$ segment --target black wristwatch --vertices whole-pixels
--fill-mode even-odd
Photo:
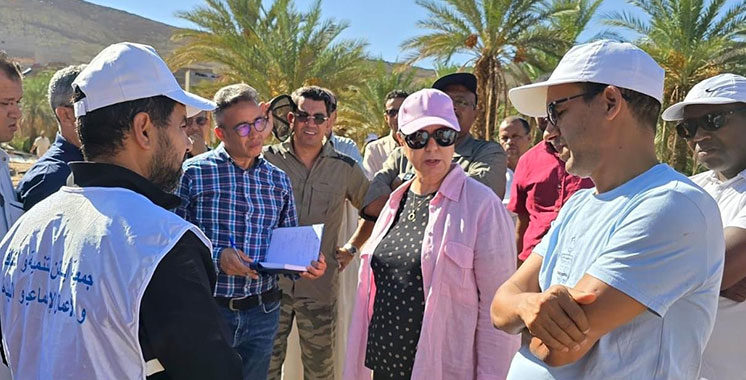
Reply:
[[[357,255],[359,251],[358,248],[349,243],[346,244],[342,247],[349,252],[354,256],[356,256]]]

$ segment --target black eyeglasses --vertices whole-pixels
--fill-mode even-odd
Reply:
[[[311,120],[317,125],[321,125],[329,119],[329,117],[320,113],[312,115],[305,113],[298,112],[294,114],[297,121],[301,123],[305,123]]]
[[[599,91],[592,91],[579,94],[561,99],[553,101],[547,105],[547,119],[553,126],[557,126],[558,118],[556,109],[557,105],[561,104],[580,97],[587,96],[594,96],[604,90],[602,89]]]
[[[385,114],[390,117],[393,117],[398,115],[399,109],[387,109],[389,110],[385,110],[384,113]]]
[[[430,138],[432,137],[439,146],[444,147],[453,145],[456,141],[458,134],[455,130],[445,127],[438,129],[431,133],[423,130],[420,130],[408,135],[404,135],[404,139],[408,147],[412,149],[422,149],[427,145]]]
[[[692,139],[696,134],[698,128],[708,131],[716,131],[728,124],[731,115],[737,113],[746,111],[746,107],[733,110],[708,114],[695,118],[685,119],[676,125],[676,131],[679,136],[685,139]]]
[[[268,117],[258,117],[252,122],[241,123],[237,125],[233,128],[239,136],[244,137],[248,136],[250,134],[252,126],[258,132],[263,132],[266,128],[268,124]]]

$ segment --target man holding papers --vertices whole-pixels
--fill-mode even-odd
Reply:
[[[287,116],[293,130],[292,137],[285,142],[265,148],[265,158],[289,175],[298,209],[299,225],[325,224],[320,248],[331,268],[317,281],[310,282],[304,279],[294,282],[281,278],[280,285],[283,293],[279,327],[269,373],[269,379],[280,379],[287,346],[287,338],[291,330],[293,319],[297,319],[305,378],[317,380],[333,379],[334,371],[333,357],[336,325],[336,296],[338,292],[338,274],[339,262],[335,256],[336,242],[344,211],[345,200],[349,200],[356,209],[360,207],[369,184],[360,166],[351,158],[337,151],[325,138],[330,127],[329,118],[333,100],[328,92],[314,86],[297,89],[292,96],[297,108]]]
[[[277,275],[258,272],[249,268],[251,263],[264,261],[270,242],[273,229],[280,227],[292,227],[298,225],[292,188],[287,175],[260,156],[263,143],[271,130],[267,114],[268,104],[259,103],[257,91],[245,84],[235,84],[220,89],[213,98],[218,107],[214,110],[215,134],[222,142],[216,149],[186,161],[183,166],[184,171],[177,193],[182,202],[175,212],[201,228],[213,244],[212,256],[219,271],[215,295],[216,302],[229,328],[232,345],[242,357],[244,380],[266,378],[279,318],[280,294]],[[312,279],[320,277],[327,267],[322,256],[318,262],[309,263],[306,272],[301,273],[301,278]]]

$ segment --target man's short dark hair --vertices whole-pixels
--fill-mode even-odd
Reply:
[[[629,105],[630,109],[640,123],[645,126],[650,127],[655,132],[657,123],[661,110],[661,103],[653,97],[628,89],[619,87],[621,93],[623,97]],[[594,96],[603,91],[609,85],[600,83],[588,82],[579,83],[583,91],[589,94],[583,97],[586,103],[590,102]]]
[[[506,127],[516,122],[519,122],[524,129],[527,134],[531,133],[530,132],[530,125],[527,120],[522,117],[518,116],[510,116],[506,118],[499,124],[501,128],[504,124]]]
[[[216,107],[213,113],[216,122],[220,125],[222,113],[227,109],[238,103],[242,102],[259,103],[259,94],[254,88],[244,83],[240,83],[223,87],[217,91],[212,100],[216,103]]]
[[[392,99],[403,98],[409,97],[409,93],[405,91],[401,90],[397,90],[395,89],[386,94],[385,98],[385,102]]]
[[[133,119],[138,113],[145,112],[149,114],[151,120],[155,126],[161,128],[167,126],[174,108],[177,102],[165,96],[157,96],[124,102],[104,107],[88,112],[84,115],[77,118],[77,128],[79,137],[82,144],[81,149],[86,160],[90,160],[100,157],[114,154],[124,147],[123,142],[126,133],[132,126]],[[74,102],[85,98],[85,94],[77,87],[74,90]]]
[[[0,51],[0,71],[8,78],[14,81],[22,81],[22,72],[20,67],[18,63],[10,59],[4,51]]]
[[[290,96],[295,104],[299,104],[301,98],[324,102],[326,110],[328,116],[332,113],[336,106],[333,95],[327,90],[317,86],[305,86],[307,87],[302,87],[294,91]]]

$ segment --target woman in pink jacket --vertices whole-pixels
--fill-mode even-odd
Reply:
[[[466,176],[462,168],[452,162],[459,127],[450,98],[444,92],[426,88],[407,97],[399,111],[399,133],[405,142],[403,148],[415,171],[415,177],[392,193],[376,224],[371,238],[363,251],[356,300],[351,320],[343,379],[348,380],[370,380],[372,370],[374,379],[466,380],[477,379],[504,379],[511,360],[519,346],[519,338],[496,330],[490,323],[490,303],[498,287],[515,271],[516,259],[512,220],[497,196],[489,188]]]

